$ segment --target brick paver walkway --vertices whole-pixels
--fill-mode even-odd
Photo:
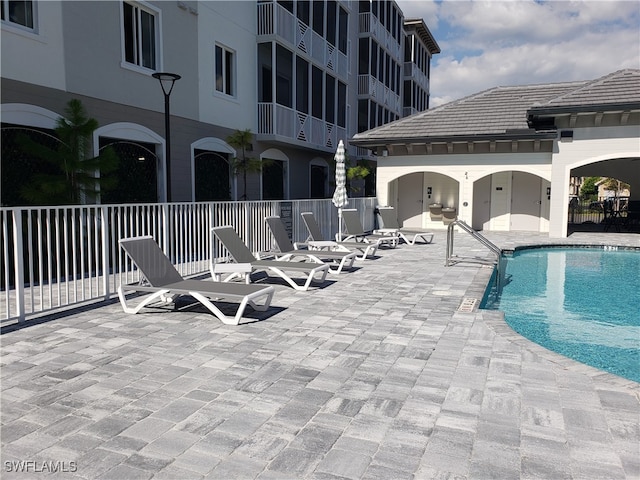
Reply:
[[[303,293],[278,284],[271,310],[255,316],[261,321],[226,327],[199,306],[173,311],[159,307],[134,316],[125,314],[116,302],[2,332],[2,386],[2,479],[42,478],[46,471],[56,470],[55,478],[90,479],[422,479],[443,478],[493,479],[522,478],[625,479],[640,478],[640,385],[564,358],[527,341],[509,329],[499,313],[459,307],[481,297],[492,269],[471,263],[444,268],[445,232],[437,232],[432,245],[405,246],[380,252],[380,258],[359,263],[357,271],[329,277],[325,286]],[[640,235],[574,234],[569,242],[640,245]],[[503,248],[522,243],[559,243],[542,235],[493,234],[489,237]],[[456,253],[485,254],[486,250],[461,233],[456,238]]]

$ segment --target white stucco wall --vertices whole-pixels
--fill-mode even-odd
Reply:
[[[199,92],[200,110],[200,121],[217,125],[221,125],[236,130],[252,129],[253,133],[257,131],[257,89],[256,85],[257,71],[257,47],[255,35],[247,32],[256,32],[256,6],[254,2],[200,2],[198,16],[198,63],[200,70]],[[233,72],[236,90],[233,96],[226,95],[215,90],[215,81],[214,70],[216,42],[235,54],[235,71]]]
[[[62,14],[62,2],[42,2],[33,2],[36,11],[35,16],[37,20],[35,33],[4,22],[1,26],[1,68],[3,77],[15,80],[58,89],[64,89],[66,80],[63,41]]]
[[[540,177],[548,183],[551,179],[551,153],[514,153],[512,154],[484,154],[391,156],[378,158],[377,181],[377,196],[379,205],[397,205],[399,195],[407,194],[395,188],[394,181],[403,176],[418,172],[427,172],[441,174],[458,182],[459,190],[455,195],[451,190],[451,186],[455,184],[450,181],[438,181],[438,176],[426,174],[423,186],[425,192],[423,206],[423,226],[429,228],[443,227],[442,222],[431,222],[427,207],[431,203],[441,203],[445,206],[458,208],[458,218],[472,225],[474,193],[474,182],[489,175],[498,174],[494,178],[494,184],[501,181],[501,175],[505,177],[505,186],[498,194],[511,196],[510,181],[511,175],[505,173],[514,171],[525,172]],[[508,206],[506,202],[504,214],[495,213],[499,199],[493,198],[492,214],[496,215],[488,228],[495,230],[509,230]],[[432,189],[431,198],[427,198],[426,189],[429,185]],[[540,227],[547,229],[546,223]]]

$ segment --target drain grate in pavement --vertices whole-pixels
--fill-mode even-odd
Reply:
[[[469,313],[473,312],[478,302],[479,301],[475,298],[464,298],[461,303],[458,309],[459,312]]]

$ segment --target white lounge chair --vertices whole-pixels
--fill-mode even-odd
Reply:
[[[405,228],[400,225],[397,219],[396,211],[393,207],[385,206],[377,206],[378,214],[382,222],[382,227],[373,231],[377,233],[385,235],[397,235],[408,244],[414,245],[418,239],[422,239],[422,243],[431,243],[433,239],[434,234],[426,230],[418,228]]]
[[[127,313],[136,314],[144,307],[155,301],[175,302],[176,298],[183,295],[190,295],[201,303],[212,313],[225,324],[238,325],[248,304],[256,311],[264,311],[269,307],[275,290],[272,286],[233,284],[193,279],[184,279],[151,236],[141,236],[121,239],[119,243],[139,270],[141,277],[139,283],[118,286],[118,294],[123,310]],[[213,304],[212,300],[222,300],[240,303],[235,316],[227,316],[217,307]],[[147,292],[152,293],[135,307],[128,307],[125,291]],[[259,304],[255,302],[264,297],[263,303]]]
[[[335,250],[342,251],[357,251],[361,253],[357,258],[362,260],[368,257],[373,257],[376,253],[378,247],[378,243],[369,243],[353,241],[340,242],[325,239],[317,222],[312,212],[302,212],[301,215],[304,223],[310,235],[305,242],[310,248]]]
[[[342,217],[344,221],[346,229],[346,238],[337,240],[342,241],[348,241],[350,240],[367,243],[375,243],[379,247],[384,245],[393,248],[397,246],[399,241],[399,237],[395,235],[386,235],[372,234],[365,232],[356,209],[342,209]]]
[[[260,271],[276,274],[286,281],[293,289],[306,291],[314,280],[324,282],[329,269],[329,265],[322,263],[312,263],[293,261],[284,261],[265,259],[258,259],[249,249],[236,232],[232,226],[227,225],[212,228],[212,231],[229,253],[235,263],[251,265],[251,272]],[[303,276],[304,280],[304,284],[300,285],[289,275],[284,272],[294,272]],[[224,281],[228,281],[238,276],[236,273],[231,273]],[[212,275],[215,275],[213,262],[211,266]]]
[[[307,244],[293,244],[290,239],[283,223],[279,216],[268,216],[265,219],[274,239],[277,251],[272,252],[277,259],[289,261],[300,257],[309,259],[317,263],[330,262],[338,267],[328,269],[330,273],[341,273],[344,268],[352,268],[357,252],[345,251],[340,252],[323,250],[310,250],[306,248],[297,248]]]

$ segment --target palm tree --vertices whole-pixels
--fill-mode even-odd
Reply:
[[[232,134],[227,137],[227,143],[241,152],[241,158],[236,157],[232,158],[230,164],[233,175],[236,176],[242,173],[243,177],[243,193],[241,198],[247,200],[247,173],[259,173],[262,169],[262,163],[257,159],[253,157],[247,157],[247,151],[251,149],[253,135],[250,129],[244,130],[237,130]]]
[[[73,99],[68,102],[65,112],[66,118],[61,117],[57,120],[55,131],[60,141],[56,150],[38,143],[24,135],[20,140],[20,145],[26,153],[42,161],[49,166],[46,172],[37,172],[21,190],[22,198],[35,205],[55,205],[74,204],[94,200],[97,194],[114,186],[117,178],[109,175],[117,169],[118,158],[112,149],[106,148],[96,157],[88,158],[92,134],[98,126],[98,122],[92,118],[88,118],[82,103],[77,99]]]

